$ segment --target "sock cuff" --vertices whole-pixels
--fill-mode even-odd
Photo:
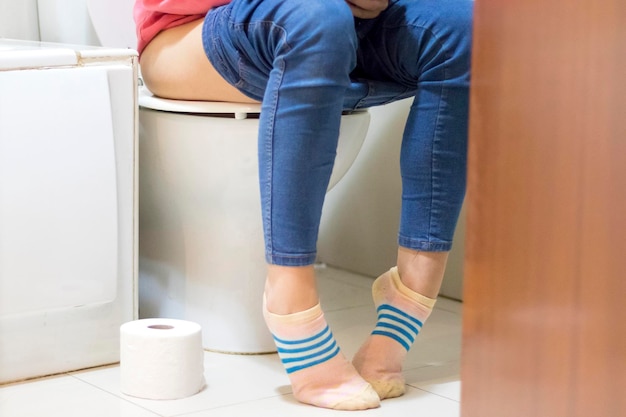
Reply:
[[[390,271],[392,281],[397,290],[402,294],[412,300],[422,305],[430,310],[433,309],[437,299],[430,298],[420,294],[412,290],[405,285],[401,280],[397,267],[393,267]]]
[[[309,323],[323,315],[323,311],[319,302],[314,306],[306,310],[300,312],[284,315],[276,314],[269,311],[266,306],[266,299],[264,294],[263,307],[264,311],[268,318],[274,323],[292,325],[300,325]]]

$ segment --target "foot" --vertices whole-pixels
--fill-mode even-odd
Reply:
[[[354,367],[341,352],[327,324],[319,303],[310,309],[296,313],[281,315],[270,312],[264,304],[264,314],[266,322],[275,340],[279,355],[291,382],[295,398],[301,402],[319,407],[342,410],[360,410],[379,407],[380,401],[376,391],[358,373]]]
[[[377,309],[378,317],[376,327],[354,357],[353,364],[361,376],[371,384],[381,399],[397,397],[403,395],[405,391],[405,381],[402,375],[402,366],[407,353],[432,310],[435,300],[416,293],[404,285],[401,280],[396,267],[378,277],[374,283],[372,290],[374,302]]]

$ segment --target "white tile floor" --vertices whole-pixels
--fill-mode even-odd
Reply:
[[[203,391],[189,398],[172,401],[158,401],[137,399],[120,393],[118,365],[87,370],[21,383],[0,386],[0,417],[130,417],[183,416],[187,417],[274,416],[321,416],[346,415],[346,412],[327,410],[300,404],[293,398],[287,377],[276,355],[229,355],[206,352],[204,365],[207,385]],[[365,416],[398,416],[421,415],[432,417],[455,417],[459,416],[460,388],[459,374],[461,335],[461,303],[440,298],[434,311],[409,354],[405,366],[405,374],[408,386],[407,393],[402,397],[383,401],[382,408],[360,412]],[[348,357],[352,356],[371,329],[375,316],[370,297],[371,279],[331,268],[319,267],[318,272],[321,297],[326,316],[343,351]]]

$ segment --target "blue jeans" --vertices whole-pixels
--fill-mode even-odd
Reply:
[[[322,207],[335,157],[342,111],[360,109],[414,96],[403,137],[400,160],[403,190],[398,242],[400,246],[422,251],[447,251],[451,249],[453,235],[465,192],[468,103],[472,11],[472,0],[391,0],[388,9],[374,20],[355,19],[344,0],[233,0],[230,4],[211,10],[206,17],[203,30],[203,43],[208,58],[224,78],[246,95],[262,102],[258,143],[260,186],[267,261],[272,264],[291,266],[309,265],[315,261],[317,239]]]

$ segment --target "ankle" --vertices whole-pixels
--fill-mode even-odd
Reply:
[[[268,265],[268,273],[265,285],[265,300],[268,311],[275,314],[283,315],[296,313],[309,309],[317,304],[319,300],[316,284],[315,275],[313,266],[295,267],[289,267],[277,265]]]
[[[419,293],[408,287],[403,283],[398,271],[397,266],[388,272],[389,276],[389,280],[392,284],[399,294],[415,303],[417,303],[426,308],[432,310],[436,302],[436,298],[430,298],[423,295]]]
[[[411,290],[430,298],[436,298],[439,292],[442,283],[449,252],[424,252],[412,250],[407,248],[399,247],[398,249],[397,266],[399,275],[403,284]]]

